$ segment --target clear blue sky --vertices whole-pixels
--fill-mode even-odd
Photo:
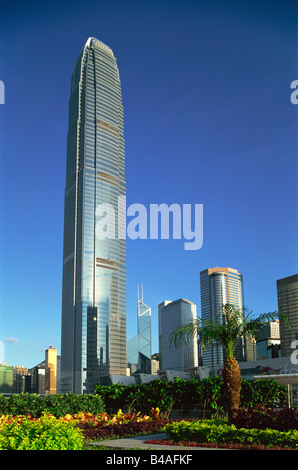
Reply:
[[[68,103],[72,68],[88,36],[95,36],[112,48],[118,60],[123,95],[126,153],[127,204],[141,203],[148,207],[152,203],[204,204],[204,245],[199,251],[184,251],[183,240],[127,240],[127,339],[136,334],[137,284],[144,283],[144,302],[152,307],[153,354],[158,349],[157,306],[163,300],[174,300],[183,297],[196,303],[200,314],[200,271],[212,266],[228,266],[238,269],[244,276],[245,305],[257,313],[277,310],[276,280],[297,273],[297,126],[298,106],[290,103],[291,81],[298,79],[297,60],[297,2],[284,0],[204,1],[177,0],[18,1],[1,1],[0,36],[0,78],[5,84],[5,105],[0,105],[1,178],[0,209],[1,282],[0,309],[0,340],[6,338],[5,359],[9,365],[23,364],[30,368],[44,359],[44,351],[51,343],[60,352],[63,228]]]

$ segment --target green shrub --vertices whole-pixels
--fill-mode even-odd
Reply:
[[[159,408],[160,412],[164,414],[170,411],[174,403],[175,399],[173,395],[172,383],[161,380],[155,380],[148,383],[143,383],[138,386],[130,396],[131,402],[131,408],[136,411],[139,411],[143,414],[149,414],[152,408]]]
[[[13,416],[30,414],[33,417],[37,417],[41,416],[42,412],[44,411],[43,400],[41,396],[37,394],[27,394],[14,394],[7,396],[0,395],[0,415],[11,415]]]
[[[43,397],[37,394],[26,394],[14,394],[7,396],[0,395],[0,415],[10,415],[15,416],[28,414],[34,418],[37,418],[41,416],[43,412],[48,412],[57,417],[62,417],[68,414],[74,415],[80,411],[92,413],[93,414],[105,412],[105,407],[102,398],[98,395],[88,395],[60,394]]]
[[[0,423],[0,450],[81,450],[83,445],[83,433],[76,427],[74,422],[70,422],[59,420],[53,416],[45,413],[41,418],[37,420],[27,416],[17,417],[5,422]]]
[[[217,376],[212,378],[206,378],[202,380],[193,379],[188,381],[176,377],[173,382],[169,382],[157,379],[149,383],[131,386],[126,386],[122,384],[115,384],[108,386],[97,386],[95,393],[101,396],[109,413],[113,413],[120,409],[132,407],[132,408],[145,414],[149,412],[152,407],[158,407],[164,414],[173,408],[186,410],[195,407],[203,410],[205,416],[215,416],[224,412],[226,402],[222,376]],[[257,381],[249,382],[242,378],[241,401],[241,407],[253,407],[259,404],[273,407],[286,400],[286,387],[279,385],[275,380]]]
[[[117,412],[120,409],[128,408],[132,400],[131,396],[137,388],[137,386],[126,386],[120,383],[117,383],[106,386],[100,385],[96,385],[95,394],[101,397],[103,403],[108,413],[112,414]]]
[[[279,384],[273,379],[259,380],[255,380],[249,383],[246,379],[242,379],[241,384],[241,407],[246,408],[252,408],[258,405],[270,407],[274,407],[280,405],[280,403],[285,404],[287,395],[287,390],[285,386]]]
[[[105,412],[105,407],[102,398],[98,395],[78,395],[71,393],[67,394],[63,394],[53,395],[48,397],[44,397],[45,401],[45,411],[49,412],[57,417],[62,417],[68,414],[73,415],[79,412],[84,412],[94,414],[99,414]]]
[[[244,445],[259,444],[269,447],[279,446],[284,447],[298,448],[298,431],[294,430],[288,431],[280,431],[268,429],[263,430],[257,429],[238,429],[233,425],[229,425],[227,421],[223,420],[203,420],[191,422],[183,421],[167,424],[164,429],[170,438],[177,442],[182,440],[182,442],[193,441],[201,443],[207,443],[212,442],[221,443],[240,444]]]

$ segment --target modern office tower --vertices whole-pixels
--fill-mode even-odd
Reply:
[[[27,381],[29,376],[29,372],[28,368],[26,368],[21,364],[13,368],[14,393],[24,393],[27,391],[26,388],[26,382],[29,383]]]
[[[111,374],[126,374],[126,246],[123,222],[118,212],[119,201],[125,200],[125,167],[123,125],[123,110],[119,74],[114,54],[110,48],[95,38],[89,38],[78,58],[73,70],[69,106],[65,200],[63,268],[61,366],[61,392],[92,393],[99,376]]]
[[[57,393],[57,349],[52,346],[48,346],[50,347],[45,351],[45,394],[48,395],[52,395]]]
[[[284,357],[289,357],[297,347],[291,347],[291,344],[298,339],[298,274],[277,280],[278,311],[283,314],[286,315],[290,328],[285,324],[284,319],[280,319],[280,328],[281,350],[281,355]]]
[[[31,381],[30,388],[30,393],[45,394],[45,361],[43,361],[31,369],[30,370]]]
[[[235,269],[227,267],[224,268],[216,267],[202,271],[201,270],[200,277],[201,303],[201,314],[202,320],[206,320],[221,321],[220,312],[221,305],[228,303],[243,311],[244,307],[243,284],[243,276]],[[214,342],[203,350],[203,366],[213,367],[219,364],[223,364],[225,360],[225,355],[222,346],[216,342]],[[245,341],[243,338],[237,345],[235,349],[235,356],[237,360],[241,361],[245,360],[245,355],[244,351],[245,345]]]
[[[0,364],[0,393],[7,393],[12,394],[14,391],[14,367],[12,366],[8,366],[4,360],[4,364]]]
[[[280,324],[278,320],[274,322],[270,322],[264,325],[257,335],[256,340],[256,360],[263,359],[267,359],[280,357]]]
[[[138,330],[138,334],[127,342],[127,359],[131,374],[138,373],[151,374],[152,371],[151,366],[151,308],[146,305],[143,301],[143,294],[138,300],[137,310]]]
[[[158,305],[159,329],[159,358],[160,362],[159,366],[160,370],[188,371],[189,368],[198,367],[198,347],[196,334],[187,344],[177,345],[177,347],[173,344],[169,348],[169,340],[170,336],[176,329],[180,327],[196,321],[196,305],[193,303],[185,299],[181,299],[174,301],[165,301]]]

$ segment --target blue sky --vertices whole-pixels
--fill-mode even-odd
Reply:
[[[127,204],[140,203],[148,207],[152,203],[204,204],[204,244],[199,251],[184,251],[184,240],[127,240],[127,339],[136,334],[137,285],[144,284],[144,300],[152,309],[152,354],[158,350],[157,305],[164,300],[188,299],[196,303],[200,314],[200,271],[212,266],[228,266],[238,269],[244,276],[245,306],[257,313],[277,310],[276,280],[297,273],[297,107],[290,102],[290,83],[298,78],[297,61],[297,4],[293,1],[262,0],[254,1],[127,0],[45,1],[12,1],[1,3],[0,36],[0,78],[5,84],[5,105],[0,105],[0,149],[1,153],[0,234],[1,251],[0,340],[5,339],[5,359],[9,365],[23,364],[30,368],[44,359],[44,350],[51,344],[60,351],[64,197],[69,94],[72,70],[77,57],[88,37],[95,36],[112,48],[118,61],[123,94],[126,161]]]

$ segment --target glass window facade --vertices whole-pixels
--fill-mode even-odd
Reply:
[[[142,299],[138,299],[138,335],[127,342],[127,355],[128,367],[130,368],[131,374],[138,373],[151,374],[151,308],[144,304]]]
[[[211,320],[218,322],[222,321],[219,314],[221,306],[227,303],[232,304],[243,312],[244,307],[243,284],[243,276],[237,270],[230,268],[212,268],[202,271],[200,274],[201,303],[201,315],[203,320]],[[203,366],[213,367],[219,364],[223,364],[225,360],[225,355],[222,346],[215,341],[203,350]],[[235,356],[239,361],[244,360],[245,355],[244,348],[244,338],[236,347],[235,352]]]
[[[290,328],[281,318],[280,325],[281,353],[282,357],[290,357],[294,350],[291,345],[293,341],[298,340],[298,274],[296,274],[285,278],[277,280],[278,311],[286,315]]]
[[[73,71],[69,104],[69,126],[67,142],[67,156],[65,204],[63,269],[61,371],[62,392],[71,391],[78,393],[93,393],[98,377],[112,373],[125,375],[126,371],[126,246],[125,239],[117,239],[118,217],[118,197],[126,195],[123,123],[123,110],[119,74],[115,58],[111,49],[95,38],[89,38],[77,60]],[[96,208],[103,203],[112,204],[115,214],[115,238],[100,239],[96,237]]]

